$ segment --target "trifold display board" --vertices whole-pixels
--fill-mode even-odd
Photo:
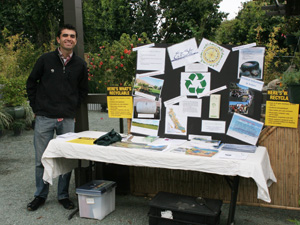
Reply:
[[[200,82],[206,79],[202,76],[205,72],[190,71],[186,72],[186,66],[180,66],[174,69],[174,64],[172,64],[168,49],[172,45],[168,44],[155,44],[151,49],[157,48],[161,49],[165,48],[164,55],[159,54],[158,61],[159,57],[163,57],[165,61],[163,74],[151,76],[151,78],[159,78],[163,83],[153,84],[143,82],[142,75],[151,72],[151,68],[137,65],[137,75],[133,93],[134,99],[137,97],[137,93],[144,93],[150,92],[150,88],[154,88],[153,93],[157,90],[158,94],[156,99],[151,102],[146,103],[142,101],[134,100],[134,111],[132,121],[132,133],[139,135],[152,135],[152,133],[147,133],[140,132],[139,128],[136,129],[135,124],[149,115],[152,115],[152,119],[158,121],[158,127],[157,136],[165,138],[188,139],[189,135],[198,135],[209,136],[215,140],[219,140],[223,143],[248,144],[240,138],[239,139],[227,134],[229,126],[232,121],[233,115],[242,115],[242,121],[244,117],[260,122],[262,95],[261,91],[249,88],[243,89],[239,84],[241,76],[254,77],[258,80],[262,80],[263,68],[263,63],[254,60],[246,61],[242,64],[239,57],[240,51],[231,51],[233,46],[222,46],[230,51],[223,65],[216,69],[208,68],[207,71],[210,75],[210,79],[199,85],[194,82],[198,80]],[[167,101],[182,96],[183,88],[188,92],[200,94],[202,86],[209,85],[211,90],[226,86],[226,88],[213,94],[218,94],[220,98],[217,98],[217,103],[220,99],[220,110],[218,119],[218,111],[216,117],[209,116],[209,110],[212,105],[210,95],[202,97],[198,97],[198,95],[187,95],[187,99],[202,99],[201,106],[201,114],[198,116],[186,116],[186,126],[182,124],[184,132],[176,134],[166,132],[168,124],[166,120],[170,119],[176,127],[177,116],[182,117],[172,111],[168,113],[165,103]],[[247,125],[239,128],[241,131],[251,137],[252,127]],[[219,128],[214,129],[214,122],[220,122],[224,124],[225,128],[224,132],[218,130]],[[143,57],[147,57],[147,54],[141,56],[138,49],[137,54],[138,61]],[[182,107],[191,107],[195,105],[187,105]],[[254,73],[250,73],[250,69],[255,70]],[[206,54],[213,54],[214,52],[208,52]],[[180,121],[177,125],[181,126]],[[251,144],[255,146],[256,142]]]

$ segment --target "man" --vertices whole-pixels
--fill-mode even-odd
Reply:
[[[35,121],[34,138],[34,143],[36,159],[35,167],[36,169],[36,191],[34,195],[34,200],[27,205],[27,210],[32,211],[38,209],[41,205],[45,203],[49,190],[49,184],[43,181],[43,176],[44,168],[41,162],[42,156],[49,142],[53,137],[55,133],[59,135],[69,132],[74,132],[75,118],[76,109],[80,107],[81,103],[88,93],[88,75],[86,62],[74,54],[73,49],[77,43],[77,30],[71,25],[67,24],[59,29],[56,40],[60,46],[55,51],[44,54],[38,59],[27,81],[27,92],[31,107],[36,117]],[[69,199],[69,183],[72,172],[59,176],[57,196],[59,202],[65,209],[74,209],[74,204]]]

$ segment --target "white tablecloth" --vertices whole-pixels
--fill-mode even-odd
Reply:
[[[274,182],[276,182],[276,178],[271,167],[268,153],[266,147],[258,147],[255,153],[250,153],[246,160],[241,160],[223,159],[215,157],[205,157],[149,150],[139,149],[133,149],[105,146],[79,144],[67,142],[65,139],[52,139],[42,157],[42,162],[45,168],[43,177],[44,181],[52,184],[52,179],[60,175],[70,171],[78,166],[78,159],[88,160],[125,165],[173,169],[196,171],[221,175],[236,176],[236,175],[247,178],[253,178],[257,185],[258,189],[257,198],[267,202],[271,202],[268,187]],[[82,137],[93,137],[98,138],[105,132],[85,131],[76,134]]]

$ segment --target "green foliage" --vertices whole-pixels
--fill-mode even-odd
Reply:
[[[190,38],[195,37],[198,42],[204,37],[213,40],[214,34],[215,29],[221,24],[222,20],[227,15],[224,13],[218,12],[219,4],[222,0],[200,0],[196,1],[188,0],[183,1],[179,0],[161,0],[159,6],[162,12],[161,19],[161,25],[159,31],[159,39],[166,43],[177,43]]]
[[[0,128],[1,126],[3,131],[4,128],[9,128],[10,124],[12,123],[13,119],[11,115],[7,113],[3,105],[0,105]]]
[[[133,22],[133,18],[131,16],[131,10],[130,6],[129,1],[119,0],[112,1],[108,0],[101,0],[97,1],[91,0],[84,0],[83,3],[83,19],[84,23],[85,43],[89,44],[84,48],[88,51],[90,51],[98,46],[105,41],[110,42],[119,39],[122,33],[130,33],[131,31],[130,26]]]
[[[4,86],[0,89],[0,95],[2,96],[1,101],[7,106],[16,106],[21,105],[27,101],[26,92],[26,77],[20,76],[12,78],[7,78],[2,75],[1,77],[0,75],[0,84]]]
[[[218,28],[216,32],[216,42],[220,44],[226,44],[239,45],[251,43],[255,42],[258,44],[263,44],[267,42],[269,38],[269,34],[273,31],[273,27],[276,26],[284,21],[283,17],[270,17],[266,16],[264,11],[260,7],[266,3],[259,1],[250,1],[248,2],[242,3],[242,8],[239,12],[237,16],[234,20],[224,21]],[[263,32],[260,33],[259,40],[257,38],[257,30],[258,26],[262,28]],[[278,38],[283,42],[283,38],[279,36]]]
[[[289,85],[299,85],[300,83],[300,70],[289,70],[285,72],[284,72],[282,76],[280,77],[279,78],[280,82],[280,86],[282,89],[286,89],[288,86]]]
[[[284,71],[288,68],[289,64],[283,61],[284,57],[277,57],[280,56],[287,56],[288,52],[287,48],[280,48],[278,41],[276,38],[277,37],[279,32],[280,32],[280,27],[274,27],[273,32],[270,33],[268,42],[266,44],[266,49],[264,67],[265,70],[264,75],[264,81],[267,83],[273,80],[277,77]],[[258,28],[258,35],[264,30],[262,30]]]
[[[8,36],[9,32],[7,29],[4,29],[3,34],[4,39],[7,40],[5,44],[0,45],[0,85],[3,87],[0,89],[0,93],[2,96],[2,100],[5,105],[10,106],[14,106],[21,105],[26,102],[26,80],[32,70],[33,66],[41,52],[39,49],[35,51],[34,45],[27,39],[22,36],[22,34],[18,34],[10,36]]]
[[[35,44],[39,47],[42,47],[45,43],[48,44],[55,36],[59,23],[63,24],[63,1],[61,0],[52,1],[44,0],[11,0],[9,1],[1,1],[0,20],[0,30],[4,30],[4,27],[11,31],[12,36],[13,35],[23,32],[25,37],[27,37],[31,42]],[[6,41],[0,36],[0,44]]]
[[[26,38],[24,38],[23,33],[10,36],[9,35],[10,32],[5,28],[2,33],[3,33],[3,37],[6,41],[5,44],[0,45],[0,75],[3,75],[8,78],[12,78],[22,76],[28,76],[37,58],[41,54],[41,50],[35,50],[35,46]]]
[[[99,48],[99,53],[90,53],[88,57],[89,69],[90,92],[95,93],[106,93],[106,86],[119,86],[132,85],[132,82],[135,75],[136,53],[131,50],[139,44],[150,43],[148,39],[146,34],[139,38],[135,35],[131,36],[127,34],[123,34],[118,42],[117,39],[111,43],[105,41]]]
[[[287,220],[291,222],[292,222],[296,225],[300,225],[300,221],[296,219],[292,220],[292,219]]]
[[[18,120],[14,120],[11,125],[11,129],[16,130],[14,129],[20,130],[24,130],[26,126],[26,122],[22,119],[16,119]]]

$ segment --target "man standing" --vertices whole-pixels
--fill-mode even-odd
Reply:
[[[77,43],[77,30],[71,25],[67,24],[59,29],[56,40],[60,46],[55,51],[44,54],[38,59],[27,81],[27,92],[31,107],[36,117],[35,122],[34,134],[35,160],[35,165],[36,191],[34,195],[34,200],[27,205],[27,210],[32,211],[38,209],[41,205],[45,203],[49,190],[49,184],[43,182],[43,176],[44,168],[41,162],[42,155],[51,139],[53,139],[55,133],[59,135],[69,132],[74,132],[75,118],[76,109],[80,107],[81,103],[88,93],[88,75],[86,62],[74,54],[73,49]],[[71,176],[71,172],[59,176],[58,185],[57,197],[60,204],[67,209],[74,209],[74,204],[69,199],[69,183]]]

